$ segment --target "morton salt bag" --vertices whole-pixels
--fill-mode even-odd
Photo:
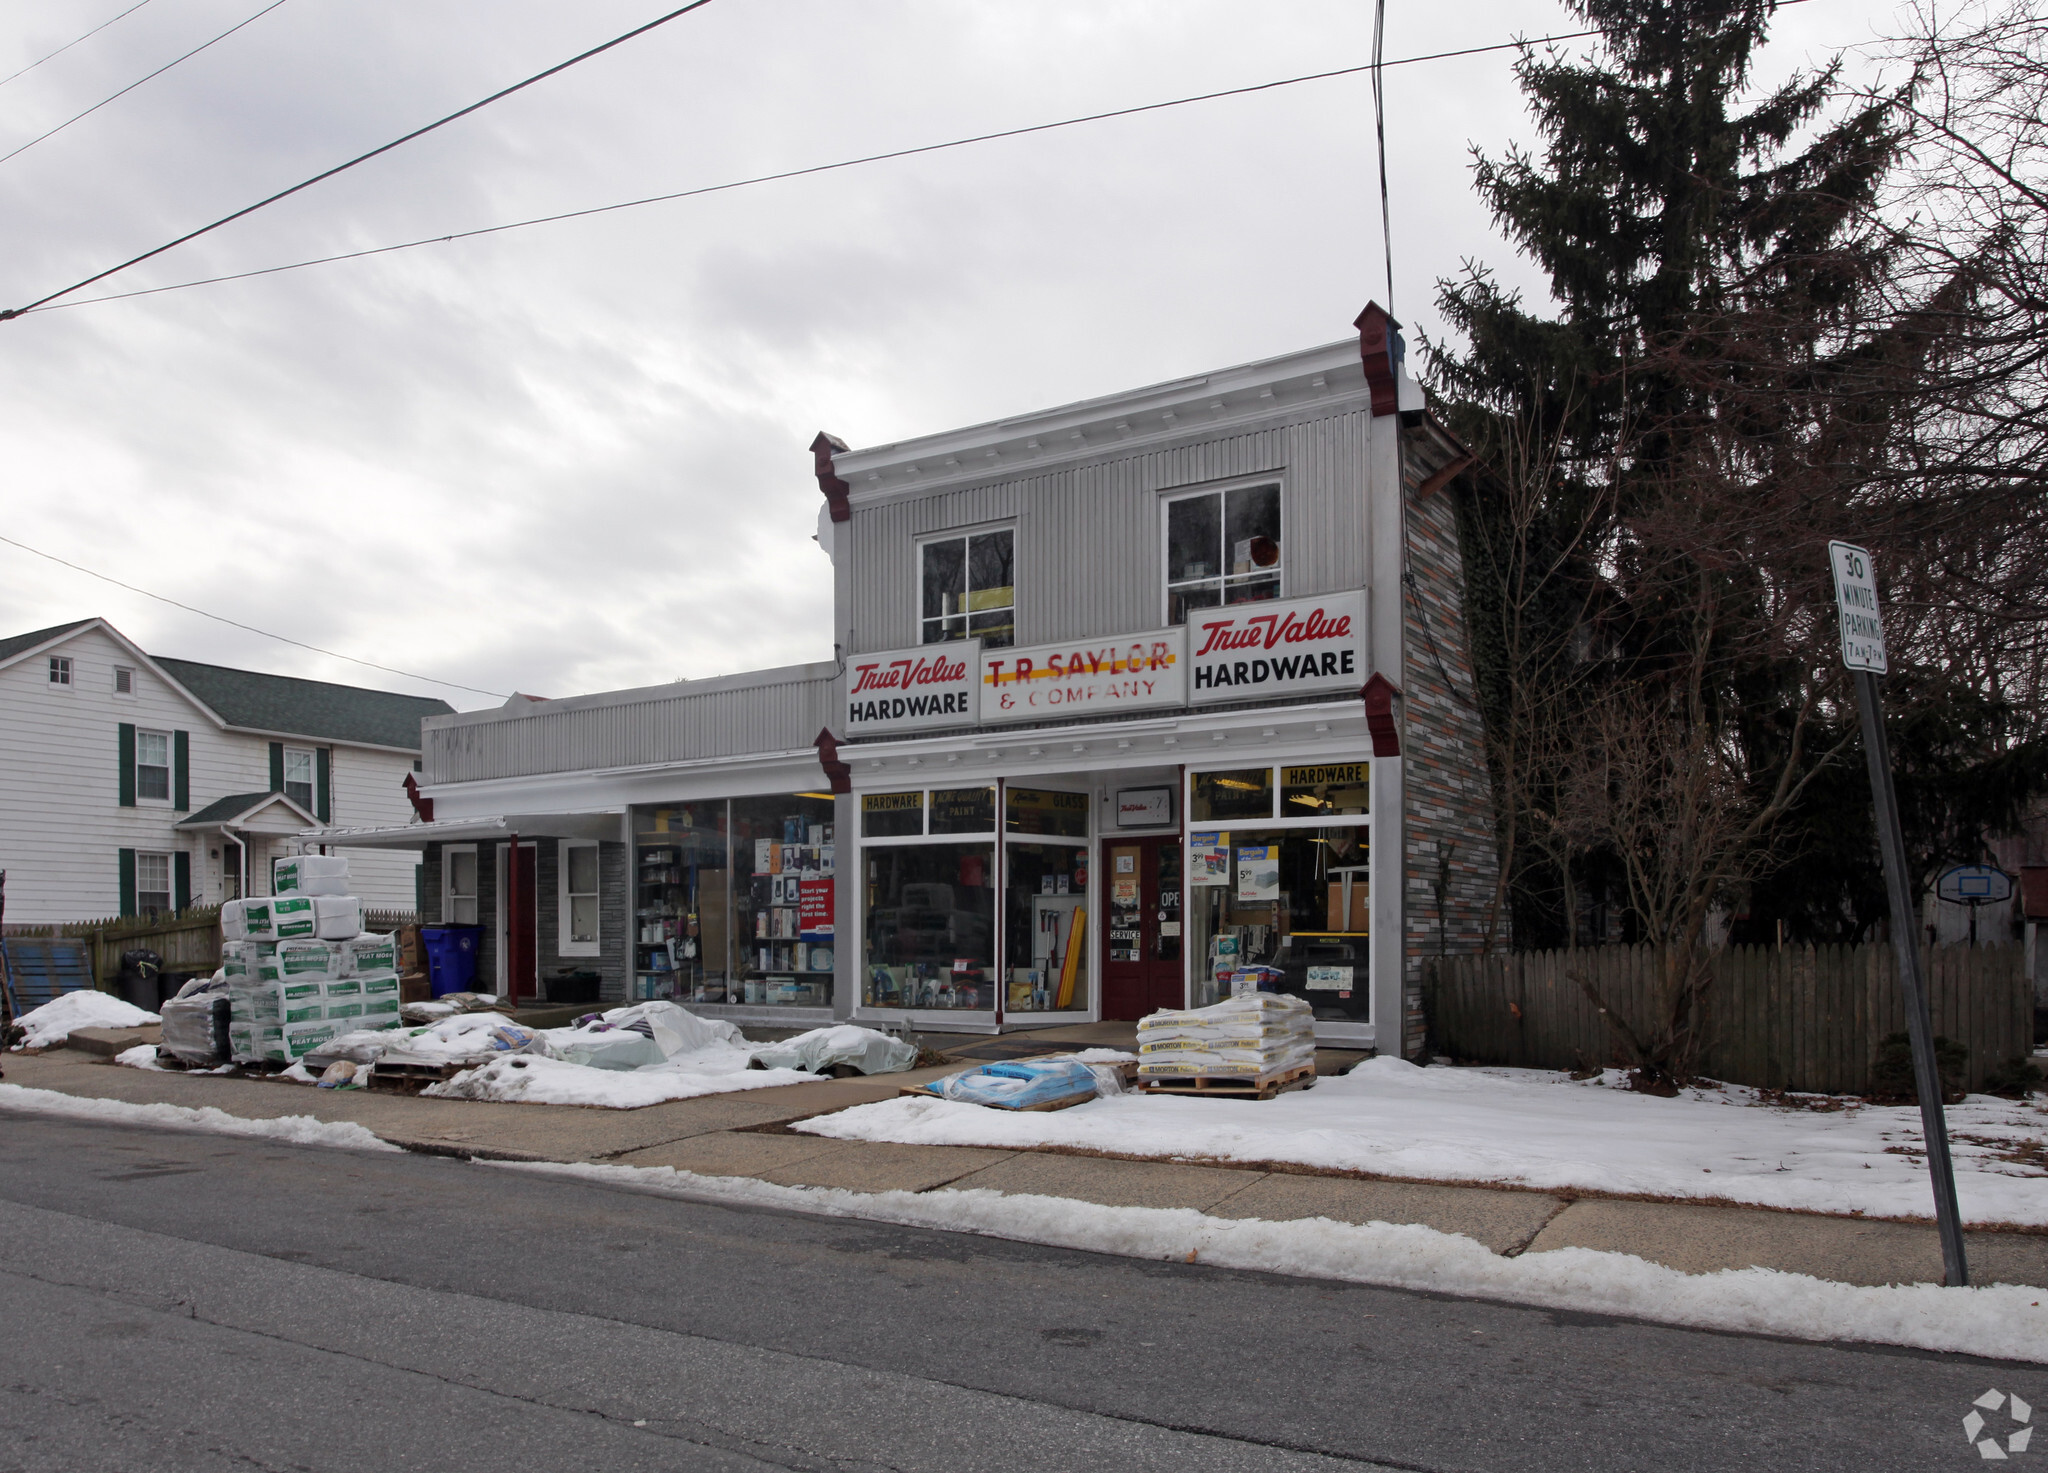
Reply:
[[[398,948],[396,934],[375,934],[366,932],[340,942],[342,962],[340,975],[366,975],[398,971]]]
[[[348,890],[348,860],[343,856],[302,855],[278,858],[273,863],[273,890],[276,895],[297,894],[302,895],[345,894]]]

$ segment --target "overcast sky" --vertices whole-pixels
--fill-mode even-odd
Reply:
[[[0,532],[99,572],[290,638],[485,691],[569,695],[830,656],[829,567],[812,538],[819,499],[805,447],[820,427],[865,446],[1086,398],[1339,339],[1368,298],[1386,299],[1366,78],[1327,81],[409,252],[0,322]],[[1370,60],[1370,4],[1317,0],[716,0],[708,8],[81,295],[191,280]],[[39,297],[430,120],[671,8],[661,0],[290,0],[228,39],[0,166],[0,306]],[[1432,283],[1470,258],[1542,295],[1470,194],[1469,145],[1496,154],[1529,132],[1507,52],[1398,68],[1386,74],[1397,317],[1433,333]],[[302,652],[145,599],[0,544],[0,635],[102,614],[152,652],[493,704],[493,699]],[[263,7],[266,0],[157,0],[0,90],[3,153]],[[1390,59],[1577,28],[1547,0],[1393,3],[1387,21]],[[0,0],[0,75],[15,70],[119,11],[131,0]],[[1868,39],[1884,18],[1852,0],[1807,0],[1782,12],[1767,66],[1772,77]]]

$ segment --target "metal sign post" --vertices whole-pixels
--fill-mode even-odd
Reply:
[[[1877,832],[1889,896],[1892,938],[1910,1039],[1925,1145],[1948,1286],[1967,1286],[1968,1275],[1939,1078],[1900,821],[1880,703],[1879,676],[1888,670],[1873,568],[1866,550],[1839,541],[1828,544],[1840,616],[1843,664],[1854,673],[1862,732],[1873,795]]]

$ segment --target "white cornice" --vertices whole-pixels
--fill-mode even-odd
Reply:
[[[1007,477],[1153,445],[1370,399],[1356,338],[1272,359],[969,428],[834,455],[833,471],[848,483],[854,502]]]

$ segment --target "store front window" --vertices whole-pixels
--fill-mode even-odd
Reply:
[[[863,955],[863,1004],[877,1008],[994,1010],[999,979],[995,954],[995,791],[991,786],[862,795]]]
[[[1005,1014],[1086,1012],[1091,1005],[1089,955],[1091,944],[1088,892],[1088,794],[1010,786],[1004,793],[1006,844],[1005,893]]]
[[[668,998],[687,1003],[825,1007],[830,1004],[834,943],[834,860],[833,805],[829,794],[796,794],[635,807],[633,811],[634,857],[635,998]]]
[[[1189,830],[1187,874],[1191,1005],[1207,1006],[1240,992],[1263,990],[1301,996],[1323,1022],[1371,1022],[1369,765],[1362,762],[1190,774],[1190,812],[1198,818]],[[1217,822],[1220,806],[1236,810],[1227,828]]]

